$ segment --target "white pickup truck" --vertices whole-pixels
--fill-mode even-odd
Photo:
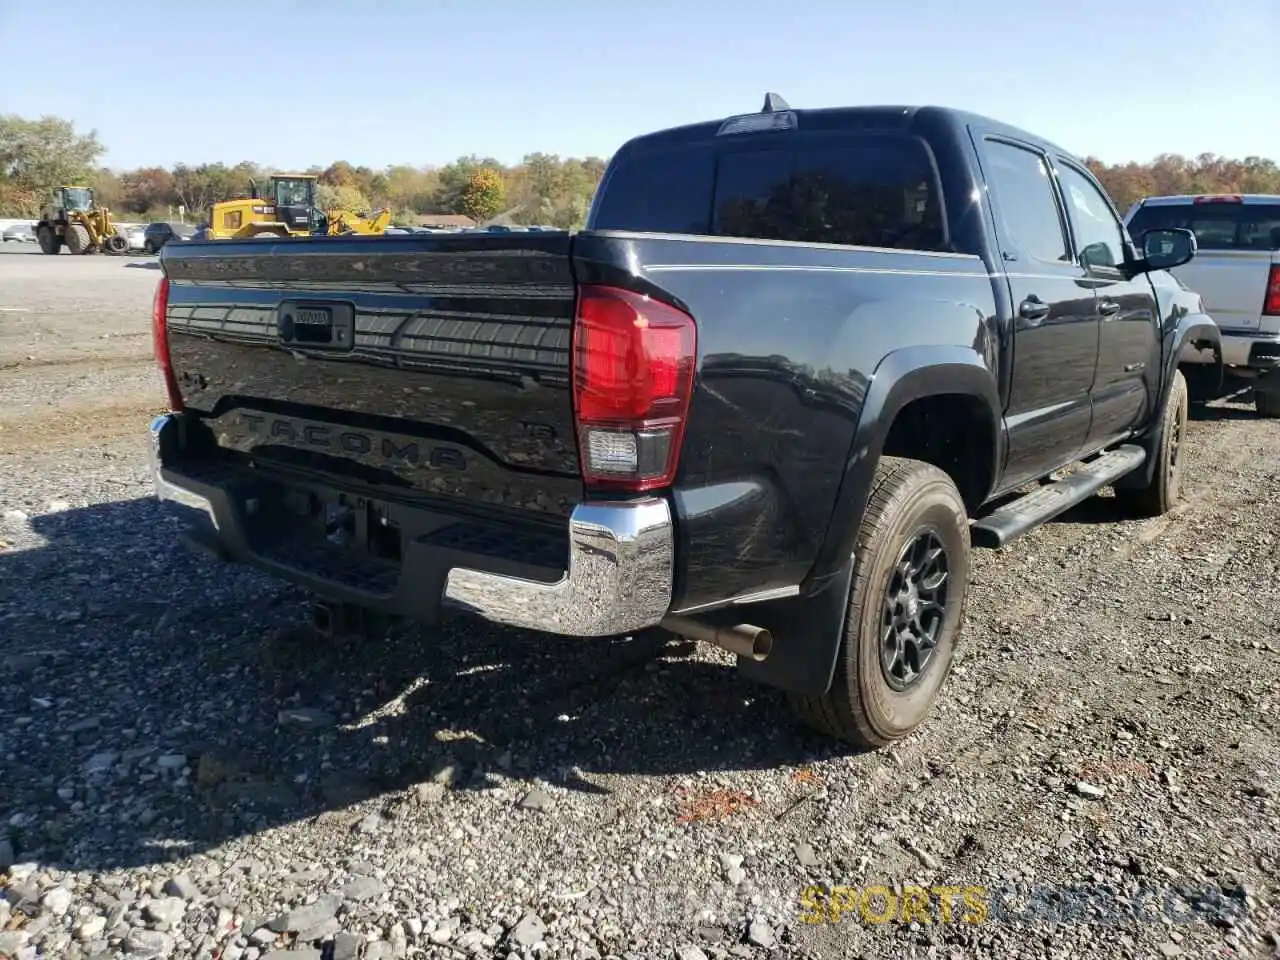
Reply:
[[[1172,196],[1147,197],[1132,206],[1125,218],[1125,226],[1136,241],[1148,230],[1176,227],[1193,230],[1199,251],[1193,260],[1170,272],[1202,298],[1206,312],[1218,323],[1222,341],[1222,361],[1231,376],[1252,379],[1257,415],[1280,419],[1280,195],[1244,195]],[[1189,347],[1182,361],[1213,363],[1216,358]]]

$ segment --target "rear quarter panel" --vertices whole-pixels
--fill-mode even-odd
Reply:
[[[727,599],[799,585],[809,573],[827,534],[872,380],[885,357],[913,346],[948,344],[979,355],[994,377],[996,356],[992,283],[978,256],[888,251],[849,247],[659,235],[590,233],[578,235],[575,270],[580,279],[654,287],[687,309],[697,320],[697,380],[673,498],[679,529],[680,559],[676,606],[687,611]]]

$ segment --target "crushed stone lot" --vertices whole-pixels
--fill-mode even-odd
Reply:
[[[396,630],[386,641],[323,640],[309,631],[306,597],[292,587],[189,551],[176,540],[182,522],[152,499],[145,458],[146,423],[163,405],[148,332],[155,258],[51,257],[0,251],[0,958],[196,957],[217,960],[510,957],[1137,958],[1280,956],[1280,496],[1280,422],[1255,419],[1247,395],[1227,396],[1192,414],[1183,504],[1160,520],[1121,520],[1104,494],[999,553],[978,552],[957,666],[927,727],[895,749],[858,755],[799,729],[779,693],[741,681],[719,651],[659,637],[573,642],[460,619]]]

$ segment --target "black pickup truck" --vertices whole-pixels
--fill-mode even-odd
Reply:
[[[172,410],[150,425],[157,495],[197,508],[194,543],[313,590],[323,617],[345,629],[363,614],[430,621],[449,610],[561,636],[611,636],[658,628],[730,649],[747,675],[787,691],[803,720],[830,734],[864,745],[886,745],[921,724],[949,670],[970,576],[970,547],[998,547],[1107,486],[1138,516],[1164,513],[1178,496],[1188,389],[1177,362],[1185,344],[1218,350],[1219,332],[1197,298],[1165,272],[1195,255],[1191,232],[1165,228],[1131,240],[1103,190],[1080,161],[1046,140],[977,115],[928,106],[794,110],[771,93],[761,112],[638,136],[610,161],[583,231],[195,242],[164,246],[154,309],[155,346]]]

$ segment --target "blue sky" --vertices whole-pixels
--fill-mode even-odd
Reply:
[[[0,0],[0,112],[71,117],[82,129],[95,128],[108,148],[105,163],[113,167],[248,159],[279,167],[303,167],[340,158],[377,167],[393,163],[440,164],[472,151],[513,163],[528,151],[607,156],[628,137],[648,130],[757,109],[766,90],[778,91],[796,107],[873,103],[931,103],[962,107],[1031,129],[1074,151],[1112,161],[1146,160],[1163,151],[1280,157],[1274,54],[1280,40],[1280,4],[1273,0],[1164,0],[990,0],[977,4],[924,0],[652,0],[641,3],[600,0],[194,0],[147,3],[94,0]],[[50,50],[79,52],[53,59]]]

